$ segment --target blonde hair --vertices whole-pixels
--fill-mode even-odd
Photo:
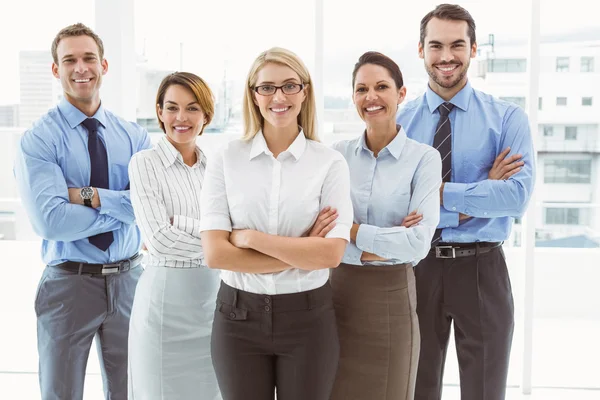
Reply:
[[[294,53],[286,49],[275,47],[261,53],[256,59],[252,65],[248,74],[244,95],[243,108],[244,132],[243,140],[251,140],[263,127],[264,119],[260,112],[259,108],[254,101],[254,87],[257,82],[258,73],[267,63],[273,63],[289,67],[297,74],[304,85],[306,97],[302,104],[300,112],[297,119],[297,123],[302,129],[306,138],[312,140],[319,141],[316,129],[316,104],[312,87],[312,81],[307,68],[299,57]]]

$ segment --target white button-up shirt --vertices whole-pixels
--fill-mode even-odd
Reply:
[[[340,153],[318,142],[307,140],[302,130],[290,147],[275,158],[268,147],[261,131],[250,141],[236,140],[231,142],[215,156],[208,163],[201,199],[201,231],[212,230],[252,229],[273,235],[300,237],[311,228],[321,209],[330,206],[337,209],[339,216],[333,229],[327,234],[326,238],[341,238],[348,241],[353,218],[348,165]],[[315,289],[325,284],[329,276],[328,269],[309,271],[293,268],[282,272],[266,274],[243,273],[223,270],[220,277],[227,285],[249,292],[261,294],[273,294],[294,293]]]
[[[148,255],[145,261],[145,265],[182,268],[191,267],[201,267],[204,256],[200,238],[200,194],[206,166],[206,158],[200,149],[196,147],[197,161],[191,168],[185,164],[181,155],[165,136],[160,139],[155,148],[136,153],[129,164],[131,199],[137,223],[140,228],[143,240],[148,250]]]

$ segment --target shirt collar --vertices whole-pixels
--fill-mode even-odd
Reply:
[[[259,155],[264,153],[268,155],[273,155],[273,153],[269,150],[267,144],[261,129],[254,137],[252,140],[252,147],[250,152],[249,159],[251,160]],[[288,152],[294,157],[296,161],[300,159],[305,150],[306,146],[306,139],[302,129],[300,129],[299,133],[296,138],[286,151],[281,154]]]
[[[85,120],[89,117],[73,105],[63,96],[58,105],[58,109],[65,118],[70,127],[74,129],[78,126]],[[98,120],[105,129],[107,125],[107,119],[105,111],[101,103],[97,111],[92,117]]]
[[[381,151],[387,149],[390,154],[398,161],[406,142],[407,136],[402,126],[396,124],[397,130],[397,134],[395,138],[383,149]],[[357,154],[359,150],[363,149],[369,151],[367,152],[373,153],[366,144],[366,129],[357,142],[355,149],[355,153]]]
[[[472,86],[468,80],[466,84],[449,102],[463,111],[467,111],[473,91]],[[430,113],[433,114],[441,104],[445,102],[440,96],[431,89],[428,84],[426,92],[425,97]]]
[[[158,153],[160,159],[164,167],[167,168],[174,164],[176,160],[180,160],[183,165],[183,158],[180,152],[170,143],[165,133],[160,139],[157,143]],[[204,158],[204,154],[196,143],[196,147],[195,151],[197,156],[197,161],[193,168],[201,164]]]

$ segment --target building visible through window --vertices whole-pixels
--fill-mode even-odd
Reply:
[[[581,66],[580,71],[583,72],[594,72],[594,58],[592,57],[581,57]]]

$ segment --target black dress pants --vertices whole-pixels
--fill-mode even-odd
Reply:
[[[329,283],[317,289],[293,294],[265,295],[251,293],[233,288],[222,282],[218,295],[211,342],[212,359],[223,400],[273,400],[277,390],[277,400],[329,400],[337,370],[339,355],[339,342],[331,290]]]
[[[415,400],[441,400],[443,371],[451,326],[454,322],[454,333],[460,373],[461,400],[504,400],[505,396],[509,359],[514,327],[514,308],[511,287],[503,251],[500,246],[482,254],[451,259],[440,259],[432,252],[415,267],[417,294],[417,312],[420,326],[421,346],[415,394]]]

